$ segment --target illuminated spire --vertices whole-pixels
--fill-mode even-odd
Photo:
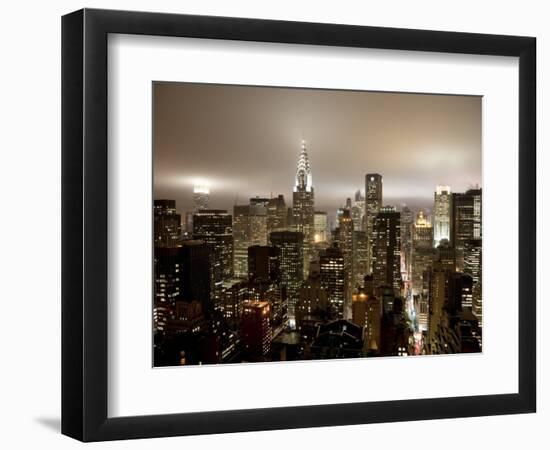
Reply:
[[[310,192],[312,191],[312,179],[311,168],[306,148],[306,141],[302,140],[301,146],[301,150],[299,159],[297,167],[295,187],[294,190],[297,191],[302,191],[304,190]]]

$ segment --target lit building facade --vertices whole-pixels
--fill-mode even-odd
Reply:
[[[411,278],[413,295],[420,294],[423,286],[423,275],[425,271],[433,262],[435,251],[432,246],[433,242],[433,228],[422,211],[419,211],[418,215],[413,227],[412,246],[412,269]]]
[[[334,246],[325,250],[320,253],[320,275],[322,287],[326,290],[329,303],[338,318],[344,318],[346,293],[345,288],[346,275],[344,257],[340,248]]]
[[[364,228],[367,233],[368,242],[368,251],[367,264],[369,273],[372,273],[373,269],[374,224],[374,221],[382,206],[383,192],[383,186],[382,177],[380,174],[372,173],[365,176],[365,213],[364,218],[365,226]]]
[[[315,211],[314,216],[314,242],[317,243],[327,242],[328,226],[328,222],[327,213],[323,211]]]
[[[293,194],[292,222],[294,230],[303,234],[303,276],[307,277],[309,270],[309,264],[312,254],[314,239],[314,190],[312,182],[312,174],[311,167],[305,141],[302,141],[301,152],[298,161]]]
[[[196,213],[199,211],[209,209],[209,199],[210,193],[209,188],[203,185],[195,185],[193,191],[193,212]]]
[[[304,238],[302,233],[290,231],[281,231],[277,232],[272,232],[269,237],[271,246],[276,247],[279,251],[279,260],[281,285],[285,290],[288,303],[288,315],[290,320],[294,323],[295,319],[295,305],[298,299],[298,291],[303,280],[303,248]]]
[[[250,361],[263,361],[269,354],[272,339],[270,321],[270,310],[269,303],[265,301],[251,301],[245,303],[243,307],[242,330],[241,332],[242,336],[245,354]]]
[[[266,207],[267,213],[267,232],[268,236],[271,232],[278,231],[283,231],[287,229],[287,207],[285,202],[284,195],[280,194],[278,196],[270,199],[269,200]]]
[[[154,243],[155,247],[173,247],[178,245],[181,235],[181,216],[176,211],[176,204],[175,200],[164,200],[154,200]]]
[[[216,309],[221,303],[221,295],[223,287],[223,282],[232,278],[233,274],[233,245],[232,216],[225,210],[202,210],[193,215],[193,238],[201,240],[210,247],[211,283],[211,295]]]
[[[453,193],[452,198],[451,242],[455,249],[455,257],[456,261],[455,266],[457,271],[464,271],[464,254],[466,242],[473,239],[482,239],[482,189],[473,189],[462,193]]]
[[[449,186],[437,186],[434,195],[434,221],[433,225],[434,229],[433,236],[433,246],[437,247],[440,243],[442,239],[450,240],[451,220],[451,204],[452,200],[451,189]]]

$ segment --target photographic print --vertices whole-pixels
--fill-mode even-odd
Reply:
[[[153,363],[154,367],[451,354],[482,352],[482,215],[481,96],[472,96],[162,82],[153,82],[153,299]]]

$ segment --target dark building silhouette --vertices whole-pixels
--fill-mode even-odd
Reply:
[[[262,301],[251,301],[244,304],[243,308],[242,331],[242,336],[245,354],[247,359],[251,361],[262,361],[269,354],[272,336],[271,337],[270,316],[270,310],[268,302]]]
[[[233,246],[232,223],[232,216],[224,210],[208,210],[204,209],[197,212],[193,217],[193,238],[202,240],[207,244],[210,249],[211,281],[211,295],[215,308],[219,308],[221,301],[221,295],[223,287],[223,282],[231,278],[233,273]]]
[[[455,249],[455,266],[457,271],[464,271],[465,247],[467,241],[474,239],[481,239],[482,235],[482,189],[473,189],[462,193],[452,193],[452,200],[451,233],[451,243]]]
[[[158,199],[160,200],[154,200],[154,243],[155,247],[172,247],[177,246],[181,236],[181,216],[176,211],[176,204],[175,200],[170,200]]]
[[[394,207],[382,207],[374,220],[373,229],[374,242],[373,251],[373,275],[375,288],[384,285],[388,285],[399,291],[401,288],[401,258],[400,213],[396,211]]]

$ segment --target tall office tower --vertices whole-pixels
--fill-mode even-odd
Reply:
[[[436,249],[442,239],[450,240],[451,205],[451,199],[452,201],[451,188],[448,186],[437,186],[434,195],[434,224],[433,245]]]
[[[316,243],[327,242],[328,224],[327,213],[323,211],[315,211],[314,216],[314,242]]]
[[[255,299],[268,301],[270,305],[272,331],[275,336],[287,326],[288,320],[288,304],[286,296],[281,285],[281,270],[280,249],[276,247],[256,245],[248,248],[248,273],[249,287]]]
[[[262,361],[268,356],[270,349],[272,336],[270,322],[270,310],[269,303],[265,301],[253,301],[245,303],[243,307],[242,328],[242,333],[245,355],[251,361]]]
[[[210,249],[207,244],[200,240],[187,240],[182,242],[180,249],[181,257],[180,277],[182,284],[182,300],[189,302],[196,301],[200,302],[203,311],[208,314],[212,311],[213,305],[210,297],[211,289],[210,285],[211,281],[211,272]]]
[[[288,314],[292,327],[295,322],[295,305],[298,299],[298,291],[303,279],[303,265],[304,259],[303,254],[304,236],[301,232],[281,231],[270,233],[270,242],[272,246],[278,248],[280,253],[280,267],[281,285],[286,289],[286,296],[288,303]]]
[[[367,233],[368,243],[368,255],[367,264],[369,273],[373,273],[373,261],[374,231],[374,221],[382,205],[382,199],[383,189],[382,176],[378,174],[367,174],[365,177],[365,214],[364,216],[365,228],[364,228]]]
[[[269,199],[266,203],[262,203],[255,199],[250,199],[249,222],[249,246],[254,245],[267,245],[267,210],[266,206]]]
[[[208,209],[209,203],[209,195],[210,193],[208,187],[201,185],[195,185],[193,191],[193,212],[196,213],[202,210]]]
[[[440,261],[446,269],[452,272],[456,271],[454,265],[455,263],[455,253],[454,249],[450,244],[450,242],[446,239],[442,239],[437,247],[435,251],[434,261]]]
[[[448,272],[447,289],[447,295],[446,308],[448,313],[456,316],[461,312],[463,308],[472,308],[472,288],[473,290],[472,278],[470,275],[458,272]]]
[[[312,254],[314,239],[314,189],[312,183],[312,173],[305,141],[302,141],[301,151],[297,167],[295,183],[293,190],[293,224],[295,231],[302,233],[304,238],[303,247],[303,256],[304,260],[303,267],[305,279],[309,272],[309,265]]]
[[[366,275],[367,275],[367,268],[368,246],[367,237],[365,231],[358,231],[354,230],[354,255],[353,259],[354,269],[354,279],[353,288],[358,286],[362,286]]]
[[[192,211],[188,211],[186,212],[185,213],[184,226],[184,230],[187,234],[191,234],[192,235],[193,228],[193,224],[192,220],[193,218],[193,213]]]
[[[347,319],[351,317],[351,300],[354,278],[354,235],[353,222],[350,214],[350,210],[346,208],[340,218],[339,225],[340,236],[339,243],[344,262],[345,278],[344,284],[345,288],[344,314],[343,318]]]
[[[462,193],[452,193],[451,238],[451,244],[455,247],[456,270],[462,272],[464,269],[464,255],[465,245],[468,240],[482,238],[482,189],[473,189]]]
[[[176,213],[176,204],[175,200],[154,200],[154,243],[155,247],[173,247],[177,246],[180,239],[181,231],[181,215]]]
[[[269,236],[270,233],[276,231],[284,231],[287,227],[287,208],[285,202],[284,196],[280,193],[278,196],[270,199],[267,205],[267,235]]]
[[[404,272],[406,281],[411,281],[412,269],[412,251],[414,215],[412,210],[406,206],[404,206],[401,211],[401,237],[402,259],[402,272]]]
[[[154,252],[154,288],[153,325],[155,334],[164,334],[166,330],[166,325],[169,319],[174,315],[175,311],[176,302],[181,300],[182,285],[181,272],[182,265],[180,248],[176,247],[155,247]]]
[[[269,203],[269,199],[252,198],[249,205],[235,205],[233,211],[234,220],[233,225],[234,249],[234,260],[233,264],[235,276],[243,278],[248,276],[248,247],[256,245],[267,245],[267,210],[265,204]]]
[[[250,299],[248,281],[238,279],[236,280],[230,280],[224,283],[223,296],[223,315],[229,325],[237,329],[240,324],[242,316],[242,310],[245,303]]]
[[[344,318],[345,310],[345,284],[346,274],[343,254],[340,248],[333,246],[320,253],[320,271],[321,285],[326,290],[329,303],[335,317]]]
[[[413,295],[417,295],[421,293],[423,284],[423,275],[425,270],[432,264],[435,252],[433,248],[433,228],[424,215],[423,211],[419,211],[417,218],[413,226],[412,247],[412,287]]]
[[[472,311],[477,319],[479,324],[479,327],[482,328],[482,239],[472,239],[466,241],[464,244],[464,272],[472,277],[473,286],[472,301]]]
[[[278,247],[256,245],[248,248],[248,277],[250,281],[263,280],[279,283],[281,278],[280,259],[281,253]]]
[[[441,330],[444,326],[445,316],[445,307],[447,295],[447,284],[448,272],[439,262],[435,262],[429,272],[429,307],[428,330],[428,345],[429,353],[438,353],[437,348],[439,347]]]
[[[356,204],[351,207],[350,212],[351,217],[354,225],[354,229],[359,231],[363,229],[363,209]]]
[[[396,211],[395,207],[387,206],[381,208],[373,223],[373,259],[372,257],[374,283],[376,288],[383,286],[391,286],[400,293],[401,287],[401,245],[400,222],[400,213]]]
[[[354,223],[354,229],[358,231],[364,231],[363,227],[365,208],[365,200],[360,190],[357,190],[355,194],[355,200],[353,205],[351,209],[351,213],[352,219]]]
[[[235,276],[241,278],[247,277],[248,273],[248,247],[250,239],[249,236],[249,223],[250,205],[234,205],[233,210],[233,227],[234,251],[234,258],[233,267]]]
[[[225,210],[199,210],[193,217],[193,238],[202,240],[209,246],[210,250],[211,280],[211,295],[215,310],[219,310],[221,306],[221,295],[223,288],[223,282],[231,278],[233,274],[233,249],[232,216]]]

